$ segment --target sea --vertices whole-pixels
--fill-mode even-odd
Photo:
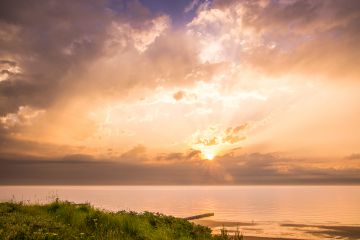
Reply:
[[[214,213],[214,215],[194,222],[211,227],[215,234],[224,228],[231,233],[237,229],[246,236],[299,239],[360,239],[360,186],[0,186],[0,201],[21,201],[25,203],[47,203],[57,198],[77,203],[89,203],[97,208],[115,212],[123,210],[141,212],[145,211],[156,212],[181,218],[206,213]]]

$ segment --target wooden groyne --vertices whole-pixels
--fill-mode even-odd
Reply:
[[[183,218],[186,220],[191,220],[200,219],[202,218],[214,216],[214,213],[206,213],[204,214],[196,215],[188,217]]]

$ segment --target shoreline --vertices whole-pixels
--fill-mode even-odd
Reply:
[[[246,240],[303,240],[305,239],[293,238],[280,238],[266,237],[250,236],[244,236],[243,239]]]
[[[295,229],[299,232],[309,236],[313,236],[312,239],[321,239],[325,238],[327,239],[338,238],[350,240],[360,239],[360,224],[346,224],[348,225],[335,224],[331,225],[327,224],[310,224],[288,223],[270,223],[275,226],[276,224],[280,231],[281,228],[288,229]],[[254,240],[273,240],[277,239],[282,240],[301,240],[308,238],[299,236],[295,237],[277,236],[258,236],[250,233],[257,230],[262,229],[261,226],[267,225],[260,222],[246,222],[226,221],[222,221],[207,219],[199,219],[192,221],[199,225],[207,226],[214,230],[218,230],[223,227],[227,228],[227,229],[230,234],[233,230],[238,227],[243,234],[245,239]],[[244,232],[242,231],[247,230]]]
[[[243,239],[254,240],[292,240],[315,239],[325,239],[338,238],[351,240],[360,239],[360,224],[349,225],[332,224],[334,225],[324,224],[308,224],[277,222],[250,222],[226,221],[207,219],[203,219],[185,220],[187,219],[156,213],[146,212],[130,212],[122,211],[114,212],[96,208],[89,204],[84,204],[55,200],[56,202],[40,204],[39,203],[35,204],[20,202],[0,202],[0,205],[5,205],[14,206],[14,209],[18,209],[35,208],[39,210],[41,208],[46,209],[55,204],[65,205],[72,208],[72,211],[76,211],[80,208],[84,207],[87,211],[100,213],[104,215],[121,214],[128,214],[136,216],[141,216],[149,214],[155,217],[155,218],[162,217],[174,219],[175,222],[185,222],[192,223],[196,226],[203,227],[204,229],[208,228],[212,236],[218,236],[222,228],[225,228],[226,232],[231,236],[236,232],[243,235]],[[7,211],[6,209],[4,213],[12,213]],[[8,220],[2,220],[6,223]]]
[[[203,222],[205,220],[188,220],[172,216],[168,216],[158,213],[154,213],[146,212],[142,213],[121,211],[117,212],[108,211],[95,208],[89,204],[81,204],[56,200],[55,202],[44,204],[33,204],[21,202],[0,202],[0,237],[12,239],[20,236],[27,239],[44,239],[68,239],[73,236],[77,239],[82,239],[88,237],[101,237],[105,236],[109,239],[118,239],[118,237],[124,237],[127,239],[138,239],[137,236],[147,236],[147,239],[153,239],[154,234],[160,229],[162,234],[168,232],[165,238],[176,239],[181,236],[185,239],[204,240],[204,239],[223,240],[281,240],[293,240],[290,238],[279,238],[239,235],[243,237],[234,237],[236,231],[228,229],[225,237],[213,232],[210,227],[197,223],[198,221]],[[226,222],[227,225],[236,224],[240,223]],[[144,225],[148,225],[147,229],[143,229]],[[155,239],[164,235],[158,235]],[[112,234],[108,236],[108,231]],[[214,221],[217,224],[222,223]],[[250,225],[244,223],[241,225]]]

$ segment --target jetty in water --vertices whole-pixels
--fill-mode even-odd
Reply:
[[[196,215],[184,218],[186,220],[194,220],[203,218],[208,217],[214,216],[214,213],[206,213],[204,214]]]

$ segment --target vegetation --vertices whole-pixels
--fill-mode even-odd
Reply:
[[[122,211],[116,213],[103,211],[94,208],[87,204],[77,204],[58,201],[44,205],[29,205],[21,203],[8,202],[0,203],[0,239],[13,240],[31,240],[29,239],[44,240],[75,239],[102,239],[110,240],[114,239],[135,240],[172,240],[176,239],[183,240],[191,239],[202,240],[223,240],[234,239],[239,240],[243,237],[237,233],[233,236],[229,236],[224,228],[219,235],[212,235],[210,228],[194,224],[186,220],[160,214],[147,212],[143,213],[128,212]]]

